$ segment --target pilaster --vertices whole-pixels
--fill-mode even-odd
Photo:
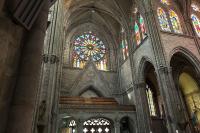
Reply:
[[[151,130],[151,126],[150,117],[147,101],[146,94],[145,89],[146,91],[146,85],[143,81],[142,83],[135,84],[135,99],[138,99],[136,100],[136,104],[137,120],[137,127],[138,133],[149,133]]]
[[[114,122],[114,132],[111,133],[120,133],[120,120],[116,119]]]

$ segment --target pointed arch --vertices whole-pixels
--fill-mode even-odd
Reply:
[[[178,15],[174,12],[176,11],[173,11],[171,8],[169,11],[170,20],[172,24],[173,29],[175,33],[182,33],[182,30]]]
[[[165,31],[171,31],[169,25],[169,24],[165,11],[160,7],[158,7],[157,12],[158,18],[160,25],[161,29]]]
[[[200,20],[199,19],[196,15],[192,14],[191,17],[194,28],[198,36],[200,37]]]

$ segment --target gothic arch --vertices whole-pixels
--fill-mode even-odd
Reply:
[[[149,64],[150,64],[155,68],[153,61],[148,57],[146,57],[146,56],[142,58],[139,64],[139,67],[137,68],[140,68],[137,73],[138,81],[138,83],[143,83],[145,80],[145,70],[148,65]]]
[[[194,111],[191,105],[194,104],[194,100],[195,101],[193,95],[197,95],[199,93],[198,90],[199,85],[200,87],[199,76],[199,61],[196,57],[195,55],[194,55],[188,50],[182,47],[176,47],[171,53],[170,66],[172,69],[172,76],[176,91],[175,92],[177,96],[177,100],[179,107],[180,116],[180,120],[179,121],[183,122],[188,123],[187,126],[182,129],[183,130],[189,132],[187,131],[195,132],[195,126],[190,120],[192,119],[192,115],[194,112]],[[193,99],[192,102],[189,103],[189,98],[192,99]],[[188,82],[185,84],[183,84],[184,79],[185,80]],[[190,86],[195,84],[195,87],[193,85],[192,87]],[[195,91],[193,90],[196,89]],[[187,87],[186,85],[187,83]]]
[[[119,123],[120,121],[120,132],[123,132],[123,130],[127,131],[125,130],[127,130],[132,133],[135,133],[135,123],[131,117],[126,115],[127,116],[123,116],[121,117]],[[123,129],[123,128],[127,128],[127,129]],[[125,126],[127,127],[124,127]]]
[[[171,65],[172,58],[176,56],[177,55],[181,56],[181,57],[186,59],[193,67],[198,74],[200,74],[200,70],[199,65],[200,67],[200,62],[197,58],[192,52],[187,49],[183,47],[179,46],[180,47],[177,47],[171,51],[169,55],[170,63]]]

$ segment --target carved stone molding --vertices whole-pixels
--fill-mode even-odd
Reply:
[[[50,58],[50,63],[53,64],[54,64],[59,62],[59,58],[55,55],[51,55]]]
[[[59,62],[59,60],[58,56],[54,55],[52,55],[44,54],[43,57],[43,62],[46,63],[54,64]]]
[[[44,54],[43,57],[43,61],[44,63],[48,63],[49,59],[48,54]]]
[[[158,69],[158,71],[166,74],[170,72],[172,70],[166,66],[160,65]]]

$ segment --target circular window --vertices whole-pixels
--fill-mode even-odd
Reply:
[[[87,61],[91,59],[94,61],[99,61],[104,58],[104,57],[106,53],[106,48],[102,40],[101,40],[94,34],[90,31],[88,32],[87,32],[75,38],[74,43],[74,54],[77,55],[80,60]]]

